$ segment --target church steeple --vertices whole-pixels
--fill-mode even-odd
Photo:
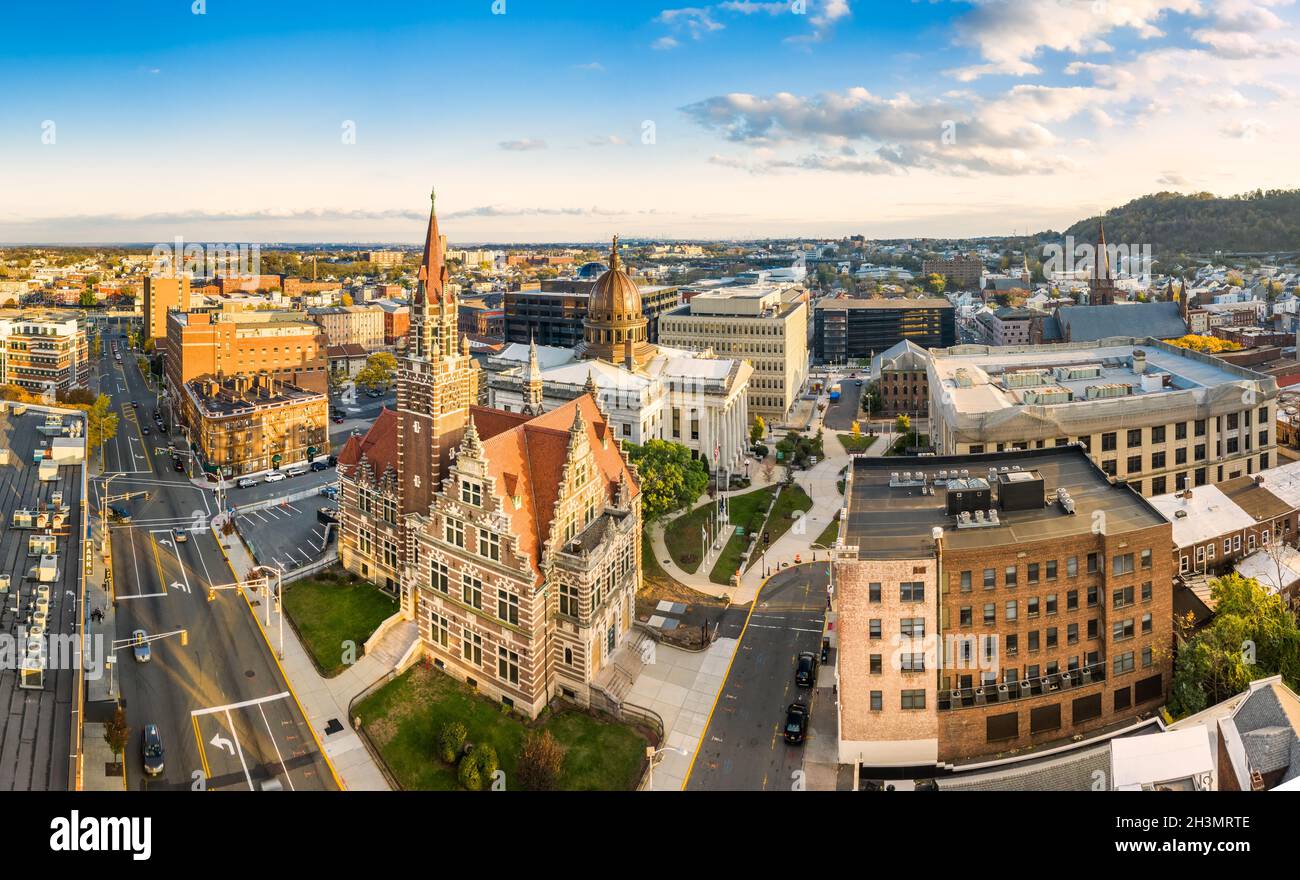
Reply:
[[[525,394],[524,413],[533,416],[542,415],[544,408],[544,389],[542,373],[540,369],[535,338],[530,338],[530,349]]]
[[[458,321],[456,297],[450,290],[442,243],[436,212],[436,192],[430,192],[431,206],[422,258],[417,274],[417,286],[412,309],[412,325],[413,353],[416,357],[427,359],[439,356],[455,356],[458,352],[457,327]]]
[[[1094,257],[1092,277],[1089,284],[1091,305],[1112,305],[1115,300],[1115,290],[1114,279],[1111,267],[1109,250],[1106,243],[1103,220],[1099,225],[1099,234]]]

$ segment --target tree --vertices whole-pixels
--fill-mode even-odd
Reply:
[[[351,295],[346,293],[343,293],[340,298],[341,306],[348,307],[353,305],[354,301]]]
[[[896,419],[895,424],[895,429],[897,433],[904,434],[909,432],[911,428],[910,416],[906,414],[899,414]]]
[[[93,308],[97,302],[94,290],[87,289],[82,291],[79,297],[79,306],[83,308]]]
[[[1245,690],[1252,680],[1280,673],[1288,686],[1294,689],[1300,686],[1300,626],[1279,595],[1270,593],[1255,580],[1229,574],[1211,581],[1211,595],[1216,604],[1214,617],[1206,627],[1183,641],[1178,649],[1170,705],[1176,716],[1192,714]]]
[[[689,505],[698,499],[708,486],[709,474],[704,461],[692,458],[689,450],[681,444],[658,439],[652,439],[642,445],[625,443],[630,462],[636,465],[641,489],[643,517],[648,521],[654,521],[673,511]]]
[[[130,734],[130,728],[127,724],[125,711],[124,707],[119,704],[116,708],[113,715],[105,725],[104,740],[116,756],[122,755],[128,743]]]
[[[855,420],[851,423],[851,436],[856,439],[861,436],[861,430],[859,421]]]
[[[356,379],[357,385],[373,390],[387,388],[396,376],[397,364],[395,356],[388,352],[378,352],[368,357],[365,365],[358,373]]]
[[[547,730],[540,733],[530,732],[525,736],[516,764],[516,774],[523,789],[533,791],[550,791],[557,787],[562,777],[566,750]]]
[[[750,433],[751,443],[756,444],[763,438],[766,432],[766,427],[765,420],[760,416],[756,416]]]
[[[946,279],[941,275],[937,273],[931,273],[926,279],[926,289],[932,293],[940,295],[943,294],[946,288]]]
[[[95,401],[87,410],[87,435],[88,451],[92,453],[106,442],[116,436],[119,424],[119,415],[111,409],[111,401],[107,395],[100,394]]]

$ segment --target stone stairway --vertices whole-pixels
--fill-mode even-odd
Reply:
[[[635,626],[614,655],[613,661],[602,668],[595,679],[595,683],[616,700],[622,702],[630,691],[645,665],[644,659],[647,655],[647,643],[654,643],[651,637]]]

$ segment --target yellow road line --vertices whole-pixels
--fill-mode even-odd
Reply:
[[[209,790],[206,785],[206,781],[211,779],[211,773],[199,730],[198,720],[197,716],[193,715],[191,717],[197,744],[205,777],[205,791]]]
[[[732,666],[743,642],[743,639],[751,618],[757,606],[763,589],[773,575],[764,579],[751,602],[751,606],[729,662],[720,687],[716,695],[705,724],[702,730],[697,748],[682,784],[681,790],[685,790],[692,774],[710,727],[713,716],[723,692],[726,688]]]
[[[164,594],[168,592],[167,583],[161,563],[158,547],[156,540],[150,532],[149,537],[154,559],[157,569],[161,590]]]

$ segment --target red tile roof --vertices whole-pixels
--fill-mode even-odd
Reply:
[[[528,556],[540,577],[540,555],[550,533],[561,473],[569,446],[569,435],[576,407],[581,410],[595,463],[605,478],[607,493],[611,498],[621,474],[625,474],[633,498],[639,493],[639,487],[623,460],[612,434],[591,396],[586,394],[542,415],[520,423],[485,440],[483,446],[490,473],[495,479],[496,493],[504,500],[504,509],[511,518],[512,531],[519,539],[519,552]],[[482,423],[491,419],[496,411],[475,409],[475,427],[483,435]],[[602,448],[602,438],[608,430],[612,439]],[[517,494],[522,504],[516,510],[511,497]]]
[[[525,422],[529,421],[531,417],[523,413],[511,412],[487,407],[471,406],[471,414],[481,441],[485,441],[507,430],[512,429]]]
[[[384,407],[366,434],[362,437],[352,435],[338,455],[338,468],[350,476],[352,466],[358,464],[363,456],[368,460],[375,475],[380,477],[390,465],[396,470],[397,464],[397,413]]]

